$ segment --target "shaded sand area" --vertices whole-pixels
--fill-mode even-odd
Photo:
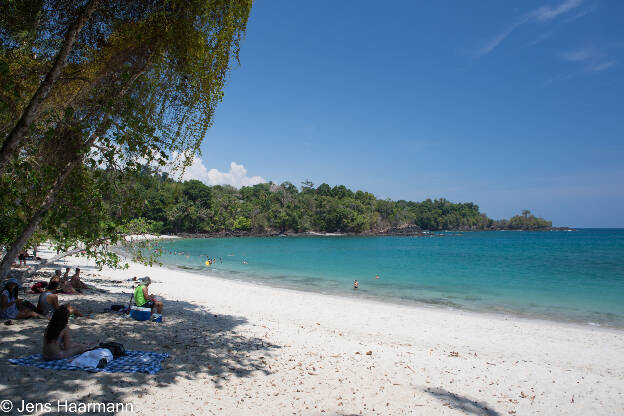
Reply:
[[[60,295],[62,302],[72,302],[89,316],[72,320],[70,326],[76,341],[119,341],[127,348],[170,353],[159,374],[113,374],[47,370],[10,365],[7,359],[40,352],[45,320],[21,321],[12,326],[0,325],[0,399],[34,402],[70,401],[132,403],[136,415],[197,415],[214,414],[237,415],[414,415],[540,415],[624,414],[624,331],[604,328],[446,310],[394,305],[258,286],[157,267],[149,268],[135,264],[123,271],[97,271],[92,263],[78,257],[57,263],[57,267],[78,266],[83,270],[83,281],[100,289],[84,295]],[[127,304],[132,290],[132,276],[151,275],[150,292],[163,297],[165,304],[163,324],[138,322],[122,315],[102,312],[112,304]],[[36,301],[36,295],[24,295],[27,300]],[[52,257],[51,253],[42,251],[42,258]]]

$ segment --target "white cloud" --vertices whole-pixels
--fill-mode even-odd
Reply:
[[[607,55],[591,47],[585,47],[559,54],[561,58],[567,61],[585,64],[585,70],[597,72],[605,70],[615,65],[616,61],[614,60],[609,60]]]
[[[540,7],[525,15],[517,21],[509,26],[503,31],[487,42],[477,52],[477,58],[488,54],[501,44],[510,34],[523,25],[532,21],[546,22],[577,8],[582,4],[583,0],[567,0],[554,7],[546,6]]]
[[[583,0],[567,0],[555,7],[543,6],[533,11],[532,15],[533,14],[535,18],[541,21],[546,21],[557,17],[562,14],[566,13],[580,6]]]
[[[194,179],[199,180],[207,185],[230,185],[239,188],[245,186],[252,186],[261,183],[267,182],[262,176],[247,176],[248,172],[244,165],[233,162],[230,163],[230,170],[226,172],[222,172],[215,168],[207,169],[201,157],[195,155],[190,165],[186,168],[180,177],[179,171],[173,171],[173,176],[184,181]],[[171,168],[164,170],[171,172]],[[174,156],[172,159],[176,159]]]
[[[478,51],[477,56],[483,56],[489,53],[502,43],[512,32],[525,23],[529,20],[526,16],[522,19],[515,23],[510,26],[505,30],[493,38],[489,41]]]
[[[592,71],[600,71],[605,70],[613,66],[617,62],[614,60],[612,60],[607,62],[591,65],[587,68]]]
[[[572,51],[566,52],[561,54],[561,56],[564,60],[577,62],[580,61],[584,61],[595,57],[596,53],[593,49],[589,48],[582,48],[584,49],[579,49]]]
[[[268,182],[260,176],[255,176],[251,177],[247,176],[247,170],[241,163],[240,165],[235,162],[231,162],[229,172],[221,172],[214,168],[209,170],[207,174],[207,181],[204,182],[209,185],[228,184],[238,188],[245,186],[250,186],[266,182]]]

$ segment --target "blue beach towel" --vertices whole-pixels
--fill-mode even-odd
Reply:
[[[162,353],[126,350],[127,355],[113,360],[104,368],[85,369],[80,367],[72,366],[70,363],[76,356],[58,360],[47,361],[43,359],[41,354],[37,354],[21,358],[7,360],[12,364],[37,367],[45,369],[64,370],[80,370],[92,372],[123,373],[141,373],[156,374],[161,368],[161,362],[170,355],[166,353]]]

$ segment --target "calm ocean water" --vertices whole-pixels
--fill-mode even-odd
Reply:
[[[527,316],[613,326],[624,327],[624,229],[585,229],[573,232],[453,232],[437,233],[429,237],[308,237],[230,238],[170,240],[158,243],[164,251],[161,261],[166,264],[224,277],[283,287],[386,301],[438,305],[476,311],[512,313]],[[206,256],[217,258],[217,262],[209,267],[205,265]],[[352,289],[352,281],[358,279],[361,287],[356,291]]]

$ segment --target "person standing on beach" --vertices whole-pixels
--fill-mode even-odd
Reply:
[[[20,250],[18,257],[19,261],[19,265],[22,266],[26,266],[26,253],[24,250]]]

